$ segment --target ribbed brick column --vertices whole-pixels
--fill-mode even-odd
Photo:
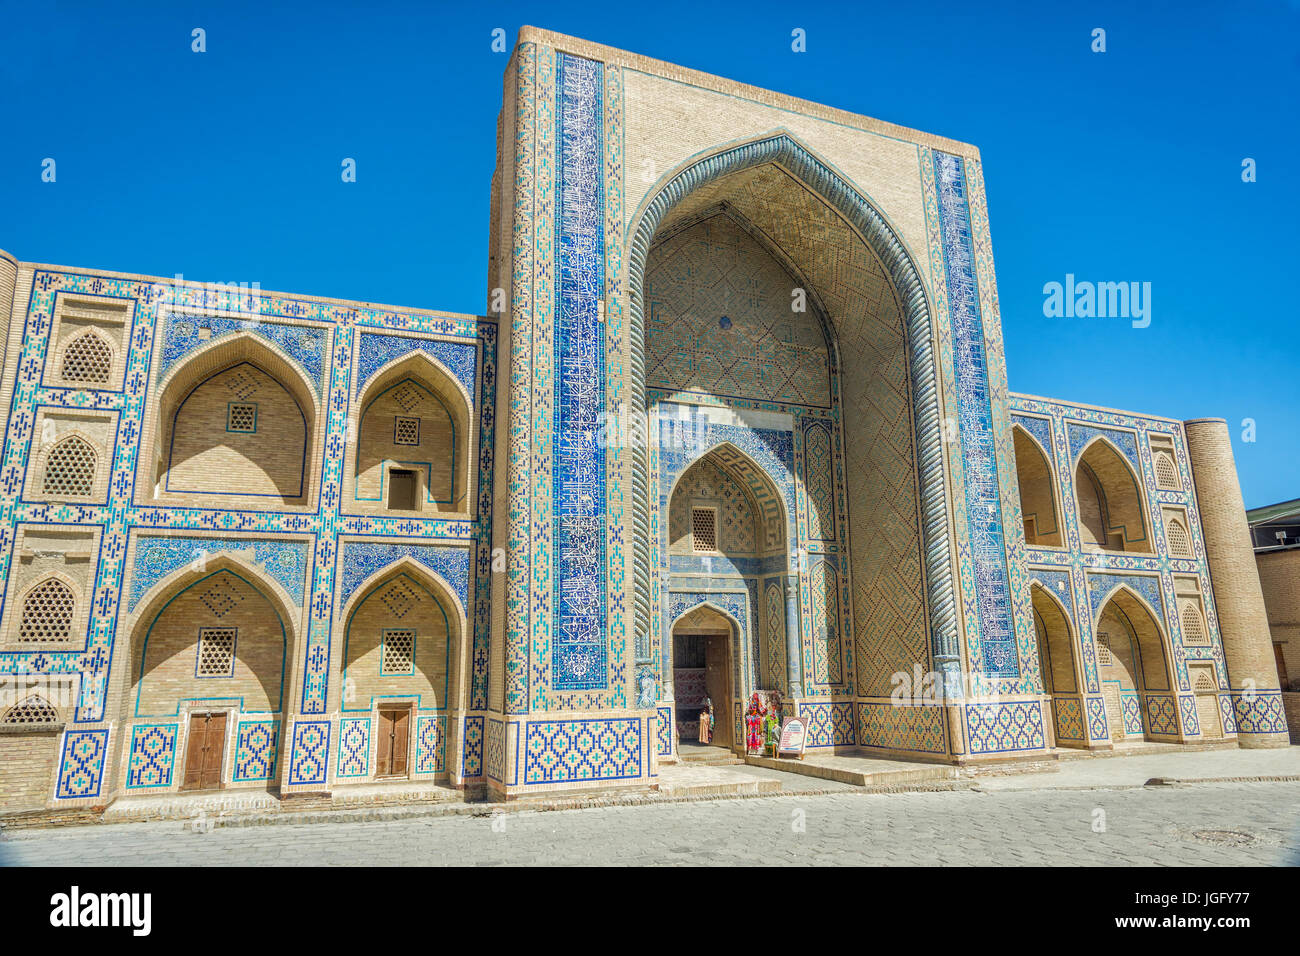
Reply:
[[[1226,421],[1222,419],[1198,419],[1185,422],[1187,441],[1225,657],[1237,719],[1240,746],[1256,748],[1288,746],[1289,741],[1283,717],[1281,732],[1276,731],[1276,718],[1281,715],[1281,698],[1264,602]]]
[[[5,252],[0,249],[0,322],[3,328],[9,329],[13,304],[17,271],[16,261]],[[4,365],[6,343],[4,335],[0,335],[0,368]],[[19,328],[23,327],[20,322]]]

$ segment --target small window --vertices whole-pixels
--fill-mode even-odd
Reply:
[[[1192,557],[1192,549],[1189,536],[1186,528],[1178,518],[1171,518],[1167,531],[1170,554],[1176,557]]]
[[[1101,666],[1111,666],[1114,662],[1110,639],[1110,634],[1103,632],[1097,635],[1097,642],[1098,661]]]
[[[72,436],[56,444],[47,461],[42,486],[42,494],[47,496],[66,497],[88,497],[92,494],[97,460],[94,448],[89,443],[77,436]]]
[[[1183,644],[1188,645],[1205,645],[1209,643],[1208,635],[1202,615],[1197,607],[1190,603],[1185,605],[1181,613]]]
[[[1178,470],[1170,453],[1163,450],[1155,452],[1154,459],[1155,471],[1158,485],[1163,488],[1176,489],[1180,488]]]
[[[415,471],[409,470],[394,469],[389,474],[389,483],[388,506],[389,510],[416,510],[417,475]]]
[[[255,433],[257,425],[257,403],[236,402],[228,404],[227,432]]]
[[[58,722],[58,713],[54,706],[39,695],[33,694],[9,708],[0,719],[0,724],[9,725],[46,724]]]
[[[24,601],[18,639],[24,642],[46,642],[68,640],[71,636],[71,629],[75,607],[75,598],[71,589],[56,579],[49,579],[32,588]]]
[[[380,675],[393,676],[410,675],[414,673],[413,661],[415,641],[415,631],[411,629],[387,629],[383,630],[380,667]]]
[[[711,508],[692,508],[692,550],[696,552],[717,552],[716,511]]]
[[[1194,673],[1193,690],[1196,693],[1215,693],[1218,689],[1217,684],[1209,667],[1196,667],[1192,669]]]
[[[196,671],[195,676],[201,678],[233,677],[237,634],[237,628],[202,628],[199,632]]]
[[[94,333],[88,331],[75,338],[67,347],[64,354],[61,377],[66,382],[94,385],[104,385],[108,383],[113,357],[112,349],[101,337]]]
[[[395,416],[394,443],[400,445],[408,445],[412,446],[419,445],[420,419],[416,417]]]

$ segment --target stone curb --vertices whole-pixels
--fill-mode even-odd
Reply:
[[[206,829],[276,825],[306,825],[322,823],[359,823],[466,816],[482,818],[527,813],[737,800],[844,795],[879,795],[896,793],[965,791],[973,789],[964,781],[946,781],[890,784],[840,789],[814,788],[753,793],[660,795],[652,793],[616,796],[526,800],[504,803],[482,802],[329,809],[306,811],[280,811],[207,816]],[[0,840],[22,840],[55,830],[65,830],[73,826],[100,825],[173,824],[188,830],[194,825],[191,819],[171,818],[166,820],[132,819],[87,822],[46,827],[25,827],[15,830],[0,829]]]

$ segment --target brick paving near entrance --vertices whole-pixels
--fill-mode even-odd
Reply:
[[[9,865],[447,865],[684,865],[694,864],[817,865],[1292,865],[1300,864],[1300,782],[1256,782],[1094,790],[970,791],[870,794],[858,790],[737,800],[713,800],[547,812],[486,805],[482,815],[303,825],[201,828],[178,821],[19,831],[0,838],[0,861]]]

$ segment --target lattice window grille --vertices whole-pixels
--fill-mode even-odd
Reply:
[[[1186,527],[1178,518],[1171,518],[1168,529],[1168,540],[1171,555],[1185,557],[1192,555],[1191,542]]]
[[[1114,660],[1111,645],[1110,634],[1103,632],[1097,635],[1097,643],[1098,661],[1101,666],[1113,666]]]
[[[419,417],[396,416],[394,430],[394,444],[414,446],[419,445],[420,421]]]
[[[56,579],[49,579],[39,584],[29,592],[24,602],[18,637],[20,641],[41,642],[62,641],[70,638],[75,608],[75,599],[72,589]]]
[[[237,628],[201,628],[199,634],[196,668],[196,676],[202,678],[232,677],[234,673],[234,665],[237,637]]]
[[[413,663],[415,643],[415,631],[411,629],[387,629],[383,632],[380,675],[408,675],[413,673],[414,667]]]
[[[33,694],[10,707],[0,719],[0,724],[15,725],[45,724],[58,722],[58,714],[56,708],[41,696]]]
[[[1193,690],[1197,693],[1212,693],[1217,691],[1217,686],[1209,668],[1195,668],[1196,671]]]
[[[1183,643],[1187,645],[1205,645],[1209,643],[1208,633],[1202,616],[1198,608],[1189,603],[1185,605],[1181,613]]]
[[[1159,486],[1166,488],[1176,489],[1180,487],[1178,471],[1171,455],[1165,450],[1155,452],[1154,460],[1156,475]]]
[[[113,360],[113,351],[105,341],[93,332],[85,332],[73,340],[67,347],[64,354],[61,376],[63,380],[70,382],[102,385],[108,383]]]
[[[256,433],[258,411],[256,403],[228,403],[228,412],[227,430],[231,432]]]
[[[92,494],[97,460],[95,450],[89,443],[77,436],[72,436],[58,443],[51,451],[46,463],[41,493],[48,496],[69,497],[88,497]]]
[[[716,511],[710,508],[692,508],[692,550],[696,552],[714,552],[718,550],[717,543]]]

